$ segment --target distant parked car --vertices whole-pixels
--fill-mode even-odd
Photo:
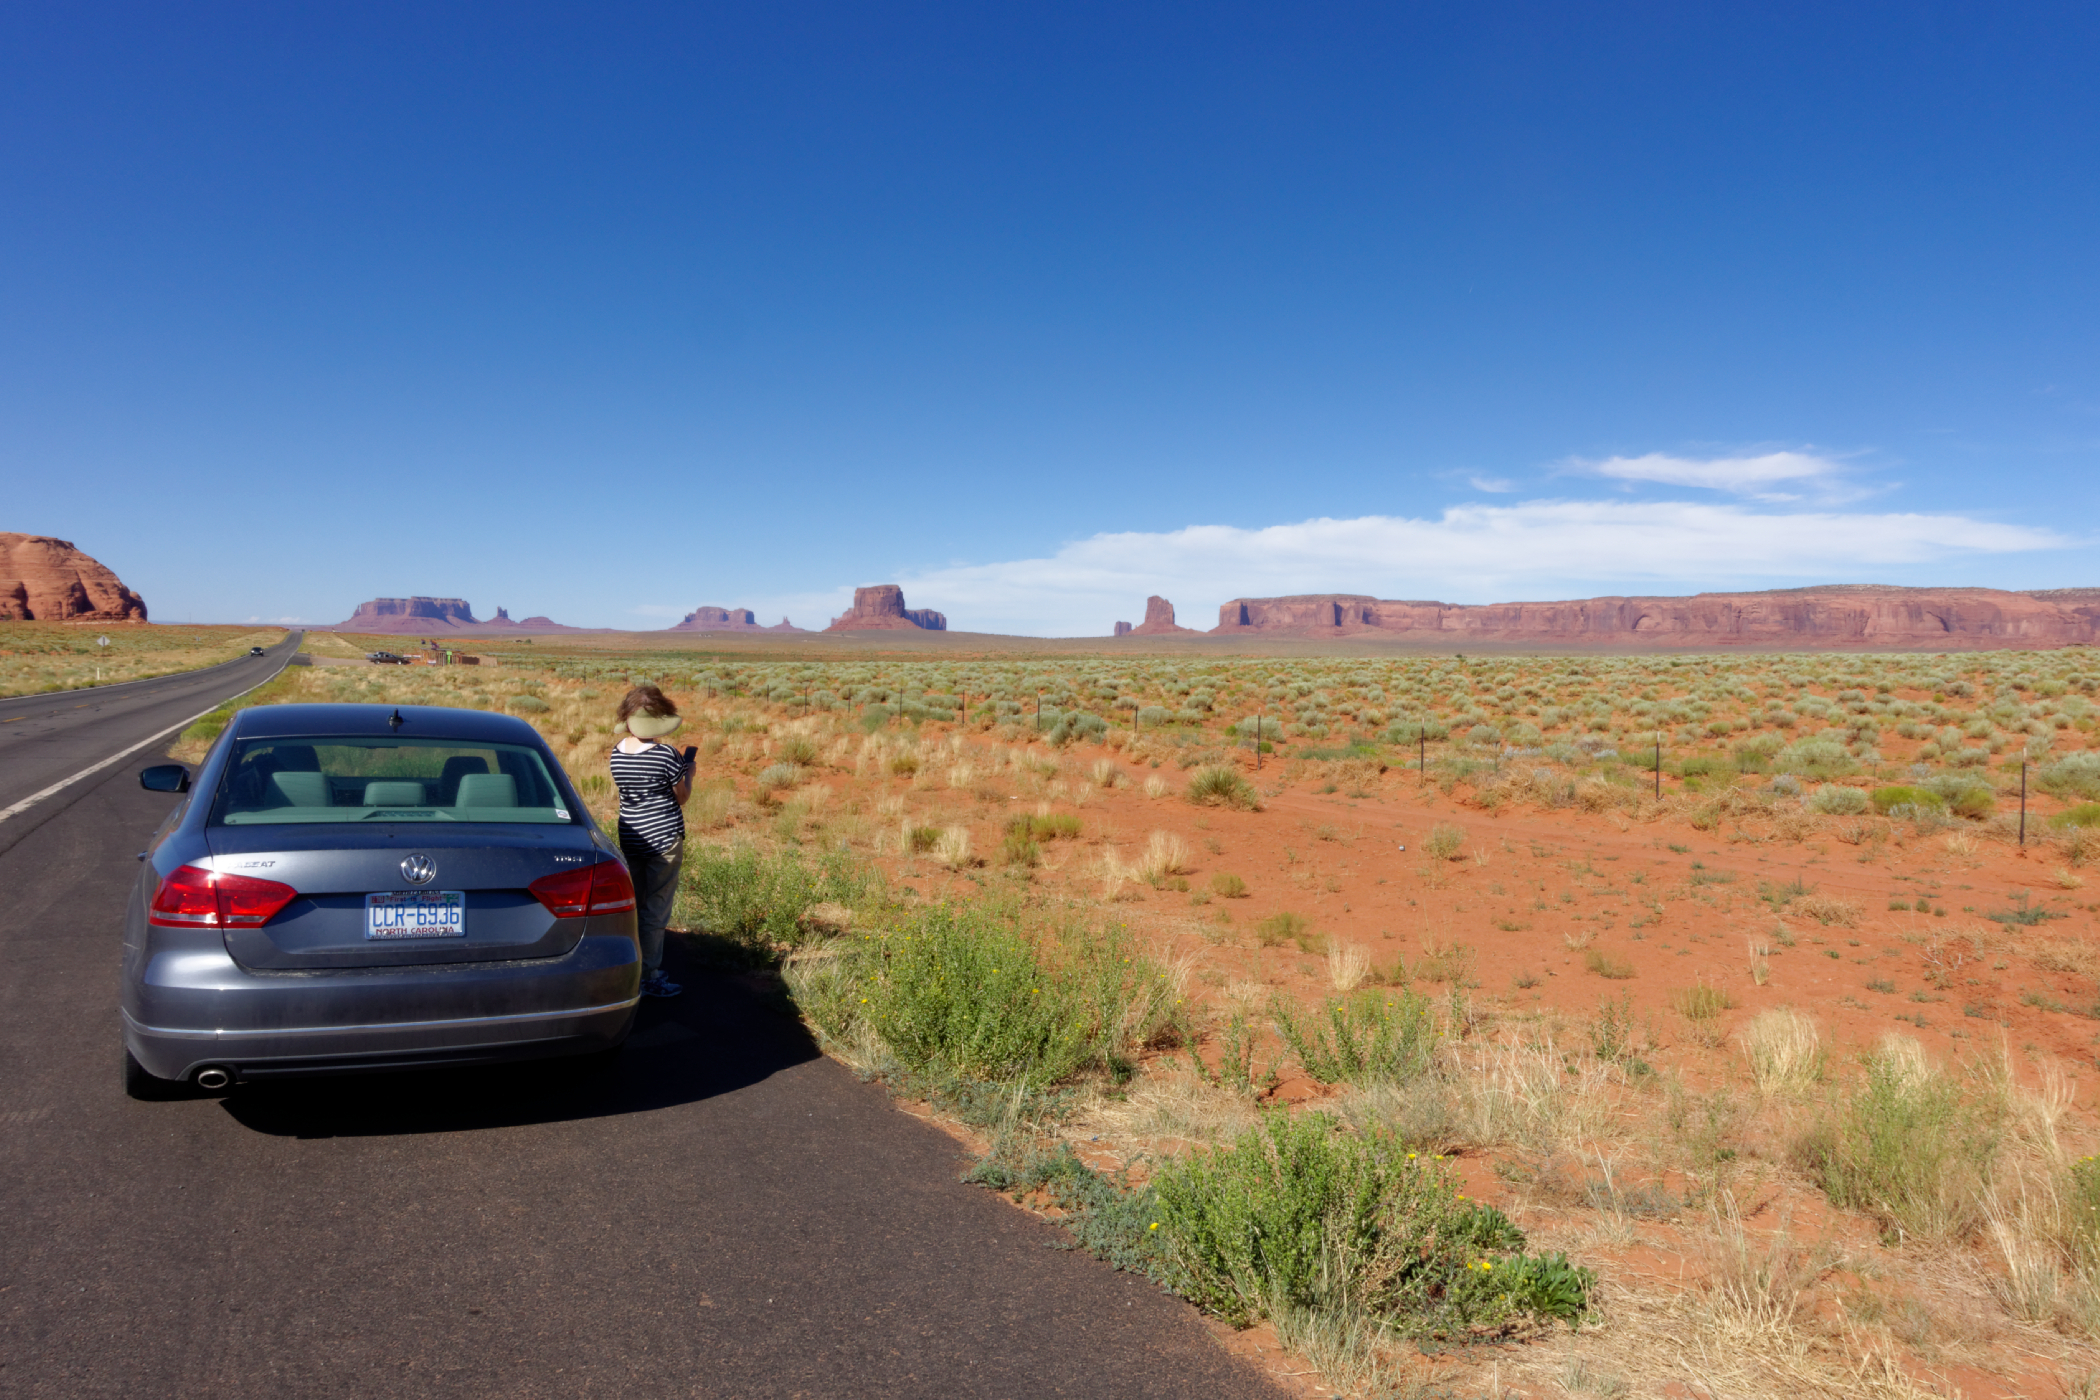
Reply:
[[[386,651],[377,651],[366,655],[368,662],[376,664],[411,664],[408,657]]]
[[[260,646],[252,646],[248,655],[255,656],[262,656],[265,654],[264,649]]]
[[[615,843],[594,823],[545,741],[522,719],[438,706],[312,705],[259,706],[237,712],[192,777],[182,765],[157,765],[140,773],[147,790],[188,794],[151,843],[126,911],[122,985],[123,1069],[126,1092],[149,1100],[269,1078],[584,1054],[617,1048],[633,1025],[641,972],[633,886]]]

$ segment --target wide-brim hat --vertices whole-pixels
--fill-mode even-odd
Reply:
[[[657,716],[639,712],[630,716],[626,722],[629,732],[642,739],[659,739],[669,736],[680,728],[682,721],[679,716]]]

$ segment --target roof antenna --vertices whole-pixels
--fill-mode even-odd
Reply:
[[[404,722],[397,705],[388,721],[393,730],[397,732]]]

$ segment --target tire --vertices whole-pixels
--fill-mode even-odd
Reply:
[[[148,1073],[125,1046],[122,1052],[123,1066],[123,1087],[127,1096],[138,1101],[165,1101],[189,1097],[189,1087],[181,1081],[158,1078]]]

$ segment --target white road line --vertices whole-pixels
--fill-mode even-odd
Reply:
[[[284,669],[282,665],[270,677],[196,715],[172,725],[93,765],[61,780],[30,796],[0,810],[0,823],[18,815],[37,803],[90,776],[121,761],[136,752],[192,724],[271,680]]]

